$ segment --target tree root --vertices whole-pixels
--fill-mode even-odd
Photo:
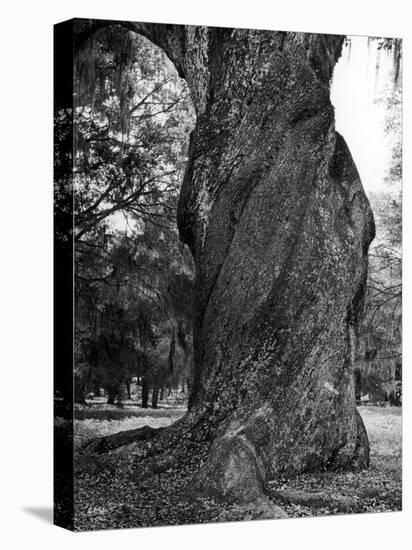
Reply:
[[[147,425],[137,429],[129,430],[119,432],[106,436],[95,438],[82,445],[82,450],[86,450],[89,452],[100,454],[111,451],[119,447],[140,441],[144,441],[157,436],[165,429],[163,428],[153,428]]]
[[[235,503],[241,506],[246,510],[252,512],[255,519],[286,518],[286,513],[267,498],[265,491],[265,468],[253,444],[242,434],[229,432],[216,440],[212,447],[210,455],[193,480],[186,489],[184,496],[186,500],[193,500],[205,497],[211,497],[218,501],[223,501]]]
[[[142,492],[147,490],[153,482],[153,478],[178,474],[182,484],[182,500],[193,501],[210,498],[218,502],[233,503],[245,510],[253,519],[276,518],[287,518],[286,512],[272,501],[303,505],[314,508],[329,507],[344,513],[360,510],[359,498],[337,494],[320,492],[314,493],[295,490],[271,490],[268,495],[266,482],[267,466],[267,457],[256,441],[257,429],[245,429],[245,425],[233,425],[215,439],[212,445],[207,439],[196,438],[193,418],[186,416],[168,427],[157,429],[147,426],[137,429],[124,431],[91,440],[83,445],[82,449],[99,455],[136,442],[143,442],[141,454],[130,478]],[[364,466],[368,458],[368,448],[365,444],[366,434],[362,423],[358,421],[353,466]]]
[[[356,445],[353,459],[352,460],[352,469],[359,469],[368,468],[370,464],[370,447],[368,438],[365,426],[363,421],[358,410],[355,407],[355,412],[357,428],[357,432]]]

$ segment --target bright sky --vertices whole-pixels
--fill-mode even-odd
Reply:
[[[345,46],[343,53],[335,68],[332,84],[331,95],[332,102],[335,106],[336,128],[346,139],[359,172],[364,188],[368,193],[388,190],[382,181],[390,158],[390,151],[383,130],[383,121],[384,111],[382,106],[374,102],[376,95],[386,84],[391,84],[390,76],[392,68],[390,55],[384,51],[378,52],[376,42],[371,42],[368,48],[368,37],[351,36],[351,47]],[[380,58],[380,67],[378,77],[376,71],[376,63],[378,54]]]

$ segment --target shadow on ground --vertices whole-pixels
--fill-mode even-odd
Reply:
[[[53,508],[51,507],[26,507],[22,509],[27,513],[32,515],[47,523],[52,524],[53,524]]]

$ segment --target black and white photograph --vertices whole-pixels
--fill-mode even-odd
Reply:
[[[87,530],[394,511],[402,509],[401,429],[402,375],[401,331],[402,39],[396,38],[82,19],[56,25],[55,31],[55,161],[56,371],[55,377],[56,523],[75,530]],[[74,265],[73,343],[68,311],[72,305],[70,264]],[[59,461],[70,455],[73,445],[74,463],[59,472]],[[63,76],[67,64],[73,89]],[[364,141],[376,151],[371,159]]]
[[[1,548],[67,550],[147,548],[154,550],[271,550],[383,550],[408,548],[412,489],[410,432],[411,282],[410,217],[411,35],[407,4],[401,0],[326,1],[166,0],[73,0],[65,2],[15,0],[2,6],[2,199],[2,341],[0,359],[2,367]]]

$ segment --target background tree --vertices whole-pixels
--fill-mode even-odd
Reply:
[[[386,87],[378,100],[385,107],[385,130],[388,147],[391,152],[391,160],[386,178],[388,192],[372,194],[371,201],[377,224],[377,237],[370,251],[370,264],[365,318],[362,327],[358,359],[357,378],[357,399],[360,400],[361,394],[366,394],[374,401],[389,401],[394,404],[401,405],[402,393],[402,348],[401,344],[402,296],[402,203],[401,196],[402,174],[402,126],[401,122],[402,94],[399,64],[399,60],[395,65],[394,85]],[[391,47],[401,56],[400,41],[392,41],[388,43],[382,42],[387,48]]]
[[[186,88],[166,61],[164,53],[140,36],[114,25],[100,30],[89,38],[76,59],[74,206],[76,255],[76,382],[78,400],[83,401],[87,392],[100,385],[106,388],[110,402],[121,398],[124,387],[129,387],[132,376],[139,375],[143,384],[142,404],[147,405],[147,391],[153,388],[153,405],[157,406],[157,393],[169,379],[169,362],[156,347],[167,337],[175,355],[175,328],[179,323],[191,332],[191,293],[193,270],[190,256],[178,240],[175,217],[179,183],[187,147],[187,137],[192,119],[191,106]]]

